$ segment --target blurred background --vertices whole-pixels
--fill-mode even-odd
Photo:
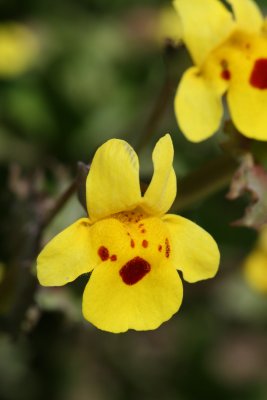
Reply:
[[[248,199],[230,201],[225,198],[235,166],[230,163],[226,169],[222,164],[224,135],[221,131],[209,140],[199,144],[189,143],[179,131],[174,115],[173,101],[179,78],[191,62],[184,48],[178,45],[179,24],[175,25],[175,16],[162,8],[170,6],[170,2],[161,0],[78,0],[38,1],[0,0],[0,312],[0,400],[122,400],[126,399],[181,400],[219,399],[226,400],[267,400],[267,295],[253,288],[244,278],[243,262],[255,244],[258,235],[252,229],[230,226],[243,215]],[[86,213],[75,195],[71,196],[42,233],[44,215],[48,215],[77,174],[77,162],[89,163],[97,147],[109,138],[123,138],[138,149],[141,161],[141,178],[148,183],[152,172],[151,151],[158,138],[167,132],[171,133],[175,147],[175,168],[178,179],[178,201],[176,211],[193,220],[211,233],[218,243],[221,253],[220,271],[213,280],[190,285],[184,282],[184,301],[178,314],[154,332],[131,332],[115,335],[100,331],[82,319],[80,299],[89,276],[83,276],[73,283],[61,288],[40,288],[35,279],[35,260],[39,250],[50,238]],[[219,185],[209,184],[215,170],[224,177]],[[191,196],[197,186],[202,195]],[[263,151],[260,158],[267,162],[267,152]],[[267,1],[257,1],[267,11]]]

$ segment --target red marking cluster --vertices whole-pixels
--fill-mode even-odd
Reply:
[[[166,238],[165,241],[165,254],[166,258],[169,258],[170,254],[170,244],[168,238]]]
[[[142,242],[142,246],[145,248],[149,247],[148,246],[148,241],[147,240],[143,240]]]
[[[223,79],[227,81],[231,79],[231,73],[228,69],[224,69],[223,71],[222,69],[221,75],[222,79]]]
[[[98,249],[98,254],[102,261],[107,261],[109,258],[109,251],[106,247],[102,246]]]
[[[115,261],[117,260],[117,256],[116,255],[112,255],[110,258],[109,254],[109,250],[106,247],[102,246],[98,249],[98,254],[102,261],[107,261],[109,259],[114,262]]]
[[[261,90],[267,89],[267,60],[266,58],[262,58],[257,60],[256,59],[250,78],[250,84],[254,87]]]
[[[133,285],[135,284],[143,278],[146,274],[150,272],[151,268],[149,263],[145,260],[139,257],[135,257],[124,265],[120,270],[119,272],[122,279],[125,284],[129,285]]]

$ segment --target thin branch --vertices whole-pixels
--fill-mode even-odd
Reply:
[[[173,83],[171,79],[167,76],[162,87],[153,109],[145,126],[143,133],[135,151],[140,152],[141,149],[145,147],[153,135],[155,134],[156,128],[160,121],[166,111],[173,89]]]
[[[209,162],[184,178],[179,184],[181,195],[178,195],[172,207],[172,212],[177,212],[189,208],[194,204],[202,200],[224,188],[229,184],[238,164],[233,158],[228,155],[223,155]]]
[[[55,217],[61,210],[76,191],[77,189],[77,179],[73,180],[69,186],[58,199],[53,208],[45,218],[42,223],[39,230],[43,231],[52,221]]]

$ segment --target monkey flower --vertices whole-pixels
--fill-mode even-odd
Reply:
[[[226,94],[227,103],[231,118],[237,129],[247,137],[259,140],[267,140],[267,39],[266,22],[256,4],[251,0],[227,0],[232,7],[233,15],[219,0],[175,0],[174,5],[180,17],[182,28],[182,39],[190,53],[195,66],[189,68],[184,74],[178,88],[175,100],[175,112],[181,130],[190,141],[198,142],[208,138],[219,129],[223,114],[222,96]]]
[[[58,235],[47,244],[39,256],[37,262],[37,272],[40,283],[45,286],[60,286],[72,281],[82,274],[92,272],[84,292],[82,309],[85,318],[100,329],[116,333],[126,331],[131,328],[137,330],[150,330],[156,328],[178,311],[182,301],[183,292],[182,285],[177,269],[181,271],[185,280],[192,282],[213,277],[217,271],[219,262],[219,253],[216,243],[210,235],[196,224],[178,215],[166,214],[176,197],[176,177],[173,167],[173,145],[169,135],[165,135],[158,141],[153,152],[154,175],[144,195],[141,194],[139,178],[139,163],[137,155],[126,141],[115,139],[109,140],[98,149],[93,159],[86,183],[87,208],[89,217],[80,219]]]

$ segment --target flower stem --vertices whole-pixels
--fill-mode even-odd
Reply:
[[[229,184],[238,164],[231,156],[225,154],[209,162],[187,176],[183,179],[179,185],[181,188],[181,195],[178,195],[176,200],[173,204],[172,211],[176,212],[190,208],[194,204],[202,200],[224,188]]]

